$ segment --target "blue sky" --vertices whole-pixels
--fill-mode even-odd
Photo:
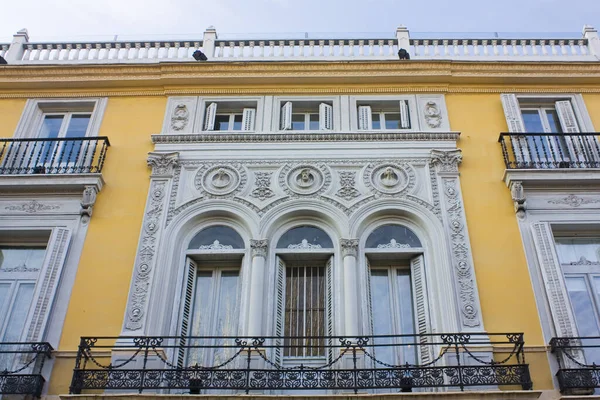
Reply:
[[[150,0],[6,0],[1,8],[0,39],[9,39],[18,29],[27,28],[32,41],[65,38],[100,36],[104,39],[120,35],[147,37],[152,35],[169,36],[199,36],[210,25],[214,25],[220,33],[320,32],[392,32],[402,23],[414,32],[487,32],[491,31],[512,32],[580,32],[585,23],[600,28],[600,0],[384,0]]]

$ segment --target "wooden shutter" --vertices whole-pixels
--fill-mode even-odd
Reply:
[[[275,361],[278,365],[282,364],[283,347],[284,339],[285,307],[285,279],[286,267],[285,263],[281,258],[277,257],[276,260],[277,265],[276,278],[276,305],[275,328],[275,334],[276,338],[275,343]]]
[[[26,342],[32,342],[43,341],[44,333],[50,314],[59,284],[60,278],[68,253],[71,242],[72,232],[70,229],[60,227],[53,229],[46,251],[42,269],[39,275],[29,313],[28,320],[26,324],[27,329]]]
[[[181,313],[180,344],[177,361],[178,367],[183,367],[185,362],[186,349],[185,347],[187,338],[190,334],[190,327],[191,321],[190,321],[192,309],[196,277],[197,273],[197,265],[191,258],[186,258],[186,263],[185,286],[183,296],[183,303]]]
[[[423,255],[419,255],[411,260],[411,267],[413,298],[413,302],[415,309],[415,317],[416,333],[420,335],[431,334],[431,329],[429,319],[429,308],[427,294],[424,266],[424,259]],[[428,343],[428,336],[420,336],[419,357],[420,364],[429,363],[432,359],[432,350]]]
[[[256,110],[252,108],[244,108],[243,111],[242,130],[245,131],[254,131],[255,129],[255,120]]]
[[[207,106],[205,115],[205,119],[204,130],[206,131],[210,131],[214,130],[215,119],[217,110],[217,103],[212,103]]]
[[[501,99],[503,108],[509,131],[509,132],[514,133],[522,133],[526,132],[519,104],[516,95],[512,94],[501,94]]]
[[[370,106],[359,106],[358,109],[358,129],[361,130],[372,130],[372,111]]]
[[[326,332],[328,349],[327,350],[327,356],[328,362],[332,362],[336,355],[333,347],[334,343],[332,337],[335,332],[334,296],[333,279],[333,257],[332,255],[326,263],[325,274],[326,283],[325,281],[326,319],[326,326],[327,330]]]
[[[319,130],[332,130],[333,125],[332,117],[333,109],[331,105],[325,103],[321,103],[319,107]]]
[[[570,155],[570,159],[582,162],[598,160],[598,155],[596,150],[598,145],[597,140],[595,136],[564,136]],[[564,134],[581,133],[579,128],[574,110],[570,100],[555,101],[555,106],[563,132]],[[554,143],[556,147],[561,145],[556,139]]]
[[[401,100],[400,103],[400,123],[401,129],[410,129],[411,127],[410,119],[409,108],[408,100]]]
[[[291,130],[292,128],[292,102],[287,102],[282,106],[281,110],[280,123],[280,129],[283,130]]]
[[[579,133],[580,131],[574,111],[570,101],[566,100],[567,101],[556,101],[555,105],[562,129],[564,133]]]

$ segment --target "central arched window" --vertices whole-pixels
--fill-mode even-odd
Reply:
[[[413,231],[404,226],[395,224],[379,226],[366,238],[365,249],[368,282],[370,325],[371,335],[391,335],[389,338],[381,337],[374,340],[378,344],[388,344],[400,342],[410,343],[415,341],[413,337],[395,338],[393,335],[411,335],[416,333],[415,295],[418,290],[422,297],[422,287],[415,287],[415,278],[418,277],[420,286],[423,262],[423,251],[421,242]],[[376,349],[379,360],[392,364],[415,363],[417,354],[414,346],[384,346]]]
[[[333,243],[329,235],[319,228],[312,226],[299,226],[289,230],[281,236],[277,243],[277,306],[276,335],[284,337],[284,362],[294,362],[299,358],[310,358],[317,359],[325,357],[324,341],[323,336],[331,336],[333,332],[332,275]]]
[[[221,346],[233,344],[224,342],[223,336],[235,336],[239,334],[240,272],[244,251],[244,242],[240,235],[231,227],[217,225],[203,229],[192,238],[186,252],[186,280],[183,305],[181,312],[181,337],[192,336],[213,337],[204,339],[193,339],[191,345],[202,346],[179,354],[179,364],[210,366],[220,364],[231,357],[231,349]]]

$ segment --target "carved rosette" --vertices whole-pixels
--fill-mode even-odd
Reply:
[[[179,165],[179,152],[165,153],[161,153],[151,152],[148,157],[147,162],[150,167],[152,167],[152,172],[151,177],[156,178],[162,177],[165,178],[171,178],[173,175],[174,168]]]
[[[359,240],[357,239],[341,239],[340,242],[341,251],[342,257],[350,256],[357,257],[358,251]]]
[[[448,232],[450,236],[450,241],[452,258],[452,262],[455,272],[455,281],[457,285],[462,324],[468,327],[476,327],[481,325],[478,309],[478,299],[476,293],[472,259],[466,228],[463,206],[461,202],[458,186],[458,178],[452,177],[442,179],[442,186],[444,194],[445,212],[446,210],[445,223],[448,227]]]
[[[127,315],[127,320],[125,326],[127,330],[138,330],[142,328],[142,321],[145,315],[145,311],[156,249],[158,236],[164,208],[163,202],[166,195],[165,191],[168,181],[164,180],[153,180],[149,193],[149,202],[142,226],[142,235],[140,243],[134,271],[133,283],[128,304]]]
[[[262,257],[266,258],[268,246],[268,240],[266,239],[255,240],[251,239],[250,241],[251,253],[252,257]]]
[[[458,173],[458,167],[462,160],[462,153],[460,149],[445,151],[441,150],[431,150],[431,162],[436,168],[439,173]]]

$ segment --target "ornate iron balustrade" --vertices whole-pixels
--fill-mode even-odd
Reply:
[[[46,359],[51,357],[52,347],[49,343],[43,342],[0,342],[0,394],[26,394],[40,397],[45,381],[42,375],[42,370]]]
[[[107,150],[110,145],[108,137],[80,137],[76,138],[62,138],[44,139],[40,138],[26,139],[0,139],[0,175],[29,174],[67,174],[100,173],[104,163]]]
[[[592,393],[594,388],[600,388],[600,337],[555,337],[550,340],[551,352],[555,354],[560,368],[556,374],[561,392],[565,392],[570,393],[574,391]]]
[[[532,384],[523,351],[524,342],[522,333],[496,334],[475,333],[458,334],[388,335],[355,337],[259,337],[247,338],[223,337],[82,337],[80,343],[70,390],[71,394],[80,394],[85,390],[133,390],[139,392],[197,394],[215,390],[244,393],[270,391],[281,393],[298,390],[319,390],[325,392],[351,392],[381,390],[410,392],[419,388],[443,388],[464,390],[469,387],[492,388],[502,385],[520,386],[524,390],[531,390]],[[494,359],[493,350],[503,350],[498,359]],[[113,353],[110,361],[106,353],[107,349]],[[301,353],[305,357],[291,357]]]
[[[498,141],[501,145],[505,164],[507,169],[543,169],[566,168],[600,168],[600,145],[598,141],[599,133],[584,133],[568,134],[558,133],[554,134],[542,133],[501,133]]]

